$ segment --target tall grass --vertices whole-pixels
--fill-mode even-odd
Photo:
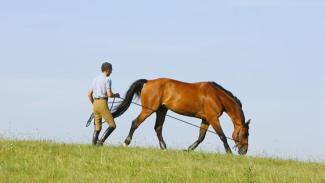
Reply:
[[[110,147],[96,148],[87,145],[59,144],[51,142],[41,141],[24,141],[0,140],[0,182],[7,183],[15,182],[19,183],[26,182],[88,182],[92,183],[97,182],[124,182],[155,183],[164,182],[168,183],[179,182],[183,183],[188,182],[220,182],[225,183],[248,182],[259,182],[263,183],[272,182],[278,183],[285,182],[325,182],[325,165],[320,163],[307,163],[294,161],[265,158],[242,157],[236,156],[196,152],[190,153],[179,151],[163,151],[156,149]]]

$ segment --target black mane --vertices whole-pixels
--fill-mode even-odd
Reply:
[[[212,84],[217,88],[222,90],[223,91],[232,98],[233,98],[236,103],[242,108],[242,104],[240,100],[235,96],[233,95],[234,94],[224,88],[220,85],[215,82],[209,82]]]

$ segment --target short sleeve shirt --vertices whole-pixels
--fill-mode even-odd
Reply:
[[[111,79],[110,78],[105,76],[102,74],[95,78],[92,84],[91,88],[93,92],[93,97],[96,98],[103,98],[107,97],[107,90],[110,90],[112,85]]]

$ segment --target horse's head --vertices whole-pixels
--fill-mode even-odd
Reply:
[[[249,134],[249,127],[251,119],[249,121],[245,123],[245,125],[236,129],[233,134],[233,139],[235,140],[236,146],[238,149],[238,153],[241,155],[246,155],[248,151],[248,147],[249,143],[248,144]]]

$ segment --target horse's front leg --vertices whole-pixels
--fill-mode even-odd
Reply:
[[[220,122],[218,118],[213,118],[209,119],[209,122],[216,132],[220,138],[224,145],[225,149],[227,153],[232,154],[231,147],[230,149],[229,145],[227,141],[227,138],[224,133],[221,127]]]
[[[197,141],[188,148],[188,151],[192,151],[196,149],[204,140],[206,135],[206,133],[209,127],[209,123],[207,121],[203,120],[202,121],[200,129],[199,137]]]

